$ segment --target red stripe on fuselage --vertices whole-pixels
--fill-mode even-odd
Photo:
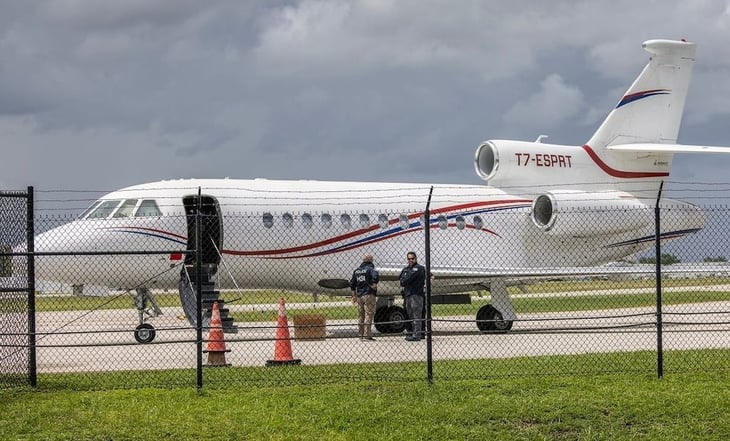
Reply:
[[[223,250],[224,254],[243,256],[269,256],[279,254],[286,254],[310,250],[349,239],[380,229],[380,226],[376,224],[364,229],[360,229],[341,235],[317,242],[302,245],[294,247],[269,250],[245,251]],[[463,210],[467,208],[486,207],[497,205],[504,204],[508,207],[512,204],[519,203],[527,203],[532,201],[525,199],[504,199],[506,200],[483,201],[473,202],[449,206],[430,211],[431,215],[445,212]],[[421,216],[424,212],[420,212],[408,215],[408,219],[415,219]],[[390,219],[388,224],[393,224],[399,222],[398,218]],[[490,230],[482,229],[492,234],[497,234]],[[355,246],[359,244],[353,244],[343,248]],[[375,241],[380,241],[380,238]]]
[[[593,161],[606,173],[612,177],[629,179],[634,178],[642,178],[665,177],[669,176],[669,172],[637,172],[617,170],[607,165],[592,148],[587,145],[583,145],[582,147]]]

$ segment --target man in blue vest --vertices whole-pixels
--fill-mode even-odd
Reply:
[[[404,338],[408,341],[418,341],[422,339],[423,319],[423,313],[425,297],[424,287],[426,279],[426,274],[425,267],[417,263],[416,254],[412,251],[407,253],[407,265],[401,272],[399,278],[400,284],[403,289],[404,303],[407,315],[412,322],[412,334]]]
[[[379,279],[379,274],[373,263],[373,256],[369,254],[365,254],[359,267],[355,269],[350,281],[350,287],[352,291],[352,302],[358,305],[358,333],[361,340],[375,340],[372,336],[372,326],[376,303],[377,286]]]

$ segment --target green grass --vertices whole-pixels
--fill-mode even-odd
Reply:
[[[127,309],[134,308],[133,293],[120,292],[109,296],[102,296],[36,295],[36,308],[38,312],[50,312],[97,309]],[[296,292],[266,291],[237,292],[228,291],[220,295],[224,300],[231,301],[235,304],[254,304],[263,303],[272,305],[276,309],[280,298],[285,296],[287,303],[304,303],[312,301],[312,294]],[[160,307],[180,307],[180,301],[178,292],[156,293],[155,298]],[[323,304],[345,300],[349,300],[349,296],[345,297],[340,296],[334,297],[320,295],[317,300]]]
[[[565,311],[581,311],[622,308],[651,307],[656,304],[656,298],[654,293],[622,293],[618,294],[609,294],[561,297],[554,297],[526,296],[512,299],[517,314]],[[688,303],[696,303],[722,301],[730,301],[730,292],[696,292],[689,291],[680,293],[663,293],[662,302],[664,306]],[[289,311],[288,316],[293,317],[300,315],[319,314],[324,315],[328,320],[352,318],[354,306],[328,306],[324,304],[315,308],[298,309]],[[489,303],[489,298],[480,298],[467,305],[432,305],[432,317],[438,317],[460,315],[475,315],[479,307]],[[277,311],[275,305],[268,309],[258,311],[236,312],[229,314],[238,323],[276,320]]]
[[[654,278],[623,280],[616,280],[596,278],[597,279],[575,280],[558,280],[541,282],[527,285],[527,289],[531,292],[539,292],[544,293],[574,291],[601,290],[614,289],[629,289],[654,288],[656,285]],[[725,277],[699,277],[695,278],[668,278],[662,280],[662,287],[672,287],[704,286],[730,284],[730,279]],[[508,291],[512,294],[520,294],[519,287],[510,287]]]
[[[567,296],[543,297],[538,294],[589,290],[635,290],[653,287],[653,280],[608,281],[591,279],[590,283],[571,281],[551,281],[531,285],[527,294],[523,294],[514,287],[510,287],[510,292],[517,295],[512,298],[517,313],[522,314],[561,311],[579,311],[654,306],[656,299],[653,293],[592,294]],[[307,303],[312,301],[312,295],[307,293],[272,291],[239,292],[232,291],[223,293],[222,298],[234,304],[267,304],[271,306],[256,311],[234,312],[229,315],[238,323],[275,320],[278,312],[278,298],[285,297],[288,303]],[[98,297],[38,296],[36,302],[37,311],[95,310],[100,309],[129,309],[134,307],[131,296],[125,292],[114,296]],[[334,302],[347,301],[349,297],[332,297],[320,294],[316,308],[290,310],[288,315],[293,318],[299,315],[322,314],[329,320],[352,318],[353,306],[329,306]],[[669,305],[730,300],[730,292],[722,291],[711,292],[695,291],[686,291],[681,293],[663,292],[663,305]],[[434,317],[458,315],[474,315],[479,307],[490,302],[488,297],[476,297],[472,305],[433,305],[432,312]],[[664,288],[702,286],[718,284],[727,280],[707,279],[669,279],[663,283]],[[178,307],[180,303],[178,293],[164,293],[155,295],[160,307]]]
[[[431,386],[424,379],[423,363],[336,366],[342,377],[331,378],[331,366],[305,366],[285,368],[245,368],[205,370],[207,385],[198,393],[191,384],[160,389],[154,383],[163,382],[172,372],[147,372],[139,388],[127,390],[101,390],[109,377],[125,373],[107,374],[42,375],[39,390],[0,391],[0,440],[222,440],[226,439],[277,440],[413,440],[624,440],[647,439],[676,440],[730,440],[730,390],[727,386],[728,351],[690,351],[665,354],[673,369],[660,381],[651,369],[654,356],[648,352],[504,360],[454,361],[436,365],[437,379]],[[480,380],[438,380],[438,371],[479,367]],[[554,363],[575,368],[580,374],[569,376],[549,373]],[[641,365],[641,371],[610,372],[617,366]],[[265,375],[268,382],[248,383],[240,379]],[[176,372],[191,379],[190,372]],[[356,381],[344,379],[351,374]]]
[[[654,293],[644,293],[640,294],[630,293],[623,293],[619,294],[609,294],[566,297],[528,297],[512,299],[517,313],[530,313],[560,311],[578,311],[652,306],[656,304],[656,297]],[[662,302],[663,306],[687,303],[698,303],[730,300],[730,292],[698,292],[689,291],[678,293],[666,292],[662,294]]]

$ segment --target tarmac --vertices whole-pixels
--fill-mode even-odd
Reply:
[[[657,349],[656,314],[654,308],[643,307],[592,311],[522,314],[509,332],[501,333],[479,333],[474,322],[474,315],[464,316],[436,317],[432,323],[433,360],[526,357],[549,355],[653,350]],[[139,344],[134,340],[133,329],[138,325],[136,311],[112,310],[49,312],[38,313],[36,318],[38,371],[42,373],[190,368],[196,367],[196,331],[181,317],[182,308],[163,308],[163,315],[149,321],[156,329],[157,336],[151,344]],[[374,334],[375,341],[363,341],[358,338],[354,306],[352,320],[327,320],[322,339],[306,340],[296,338],[292,318],[289,314],[290,342],[294,358],[301,359],[303,365],[333,365],[347,363],[421,361],[426,359],[426,339],[416,342],[405,341],[404,334]],[[668,349],[730,348],[730,301],[673,305],[663,307],[663,349]],[[276,322],[272,320],[249,323],[236,323],[239,330],[234,334],[226,334],[227,362],[234,366],[262,366],[274,356]],[[264,307],[274,312],[274,305],[240,305],[242,309]],[[286,305],[289,312],[309,304]],[[202,337],[207,340],[207,330]]]

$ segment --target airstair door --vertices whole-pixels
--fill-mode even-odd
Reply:
[[[183,203],[185,207],[187,220],[187,251],[195,250],[196,244],[196,215],[200,213],[201,229],[201,263],[205,272],[212,276],[216,271],[221,259],[219,251],[222,250],[223,234],[223,224],[218,201],[214,196],[200,195],[200,204],[197,195],[183,197]],[[195,253],[187,253],[185,260],[186,266],[195,264]]]

